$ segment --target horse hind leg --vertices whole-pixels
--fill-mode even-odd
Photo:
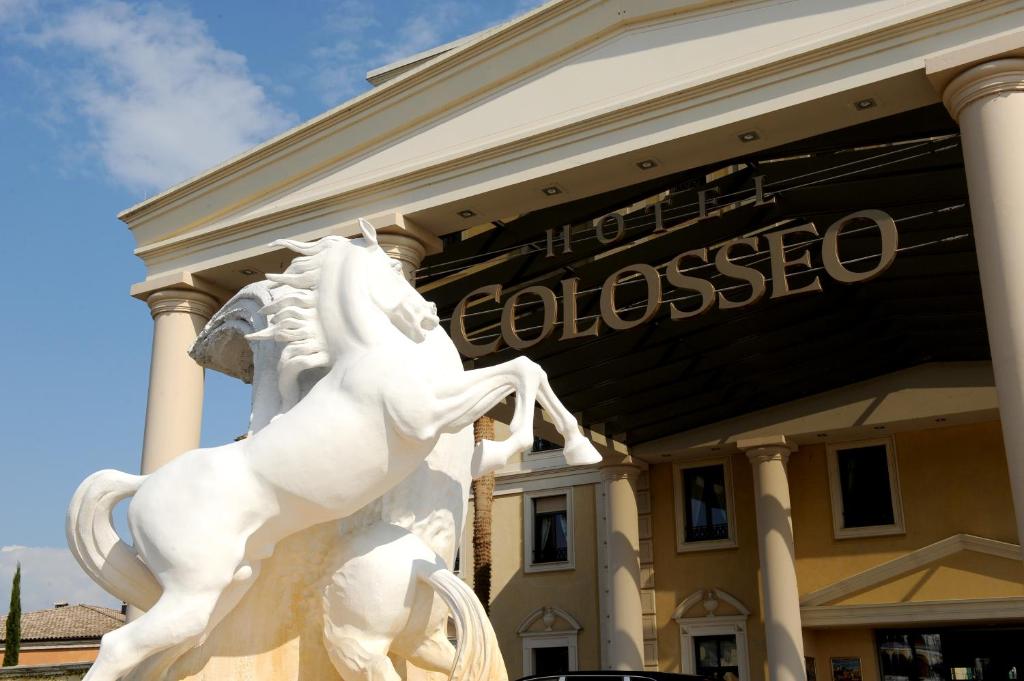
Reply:
[[[435,632],[423,638],[407,650],[398,650],[402,656],[414,665],[428,672],[438,672],[450,675],[453,671],[456,662],[457,652],[455,647],[449,640],[445,631],[435,629]]]
[[[389,642],[352,636],[349,632],[343,633],[336,631],[325,631],[328,655],[334,667],[344,681],[402,681],[402,677],[396,670],[388,655]]]
[[[143,663],[146,659],[163,651],[196,641],[206,630],[219,596],[220,591],[184,592],[165,591],[153,607],[137,619],[103,636],[99,654],[83,681],[117,681]]]
[[[126,681],[163,681],[175,663],[194,647],[202,644],[205,638],[239,602],[258,576],[260,565],[257,563],[253,565],[245,564],[237,570],[233,582],[220,594],[216,605],[202,634],[190,637],[182,642],[153,654],[147,658],[129,674]]]

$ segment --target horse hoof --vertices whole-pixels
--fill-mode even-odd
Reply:
[[[563,454],[566,460],[569,465],[590,465],[600,463],[603,458],[590,441],[581,435],[578,439],[574,438],[566,443],[563,449]]]
[[[477,478],[502,468],[506,462],[506,457],[504,453],[505,448],[502,443],[490,440],[482,440],[476,446],[474,451],[473,464],[471,473],[474,478]]]

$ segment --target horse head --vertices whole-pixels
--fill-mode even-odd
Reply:
[[[360,217],[359,222],[363,237],[352,242],[363,249],[370,262],[366,270],[368,291],[375,304],[386,315],[393,325],[412,341],[419,343],[426,339],[427,333],[440,325],[436,305],[424,299],[416,289],[406,280],[399,262],[387,255],[378,242],[375,228],[367,221]]]

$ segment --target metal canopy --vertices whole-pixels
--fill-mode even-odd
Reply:
[[[507,295],[528,285],[544,285],[561,296],[560,280],[579,276],[578,314],[583,325],[599,313],[599,288],[608,275],[631,263],[661,266],[683,251],[717,245],[729,239],[813,221],[821,232],[841,216],[869,208],[884,210],[897,221],[900,249],[892,266],[877,279],[853,285],[840,284],[821,273],[820,242],[808,241],[814,271],[789,275],[794,289],[820,276],[824,292],[802,294],[725,310],[715,307],[698,317],[673,321],[664,303],[651,321],[625,332],[603,328],[600,336],[561,341],[561,329],[525,352],[544,367],[556,391],[583,422],[634,445],[927,362],[988,359],[988,348],[958,131],[944,110],[936,105],[777,148],[528,214],[453,244],[425,262],[416,282],[448,320],[457,302],[481,285],[501,283]],[[589,221],[652,197],[661,197],[664,232],[654,234],[654,206],[637,207],[624,215],[626,238],[609,246],[599,242]],[[464,322],[472,339],[496,338],[501,306],[493,303],[470,307]],[[877,232],[850,230],[843,238],[842,259],[870,265],[878,250]],[[557,237],[553,242],[554,257],[548,257],[545,233],[568,223],[577,224],[572,252],[563,254]],[[644,306],[645,286],[619,285],[616,298],[619,309]],[[525,339],[541,324],[541,307],[522,304],[516,321]],[[722,214],[698,219],[699,190],[709,190],[704,199],[716,196]],[[765,204],[737,200],[751,195],[754,175],[764,175]],[[520,353],[505,348],[472,362],[483,367],[507,360]],[[768,257],[763,254],[746,262],[770,278]],[[742,299],[750,288],[730,280],[728,296]],[[666,290],[664,299],[693,307],[676,291]],[[703,276],[721,283],[710,266]]]

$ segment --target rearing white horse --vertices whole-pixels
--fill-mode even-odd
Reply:
[[[536,399],[553,417],[565,440],[565,457],[573,464],[597,463],[600,456],[553,393],[541,368],[523,357],[488,369],[461,371],[433,358],[444,343],[423,343],[428,334],[443,334],[434,308],[402,276],[399,266],[380,249],[372,226],[362,220],[363,239],[328,237],[314,243],[276,242],[306,256],[295,259],[284,274],[267,277],[287,288],[287,294],[268,307],[271,336],[304,339],[296,363],[331,368],[301,400],[250,438],[224,446],[187,452],[146,477],[108,470],[91,475],[76,491],[68,512],[67,531],[70,548],[84,569],[108,592],[148,612],[105,637],[86,681],[116,681],[154,653],[198,642],[237,604],[280,539],[315,524],[348,516],[394,487],[431,452],[441,434],[461,431],[510,393],[516,392],[516,410],[509,440],[483,443],[474,455],[481,468],[493,468],[532,444],[532,405]],[[127,521],[135,546],[122,542],[112,527],[111,512],[118,501],[131,495]]]

